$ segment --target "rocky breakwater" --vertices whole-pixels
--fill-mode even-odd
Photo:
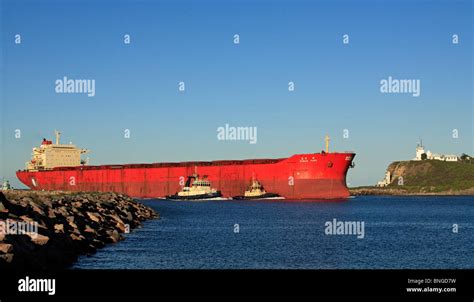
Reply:
[[[125,195],[116,193],[88,193],[21,191],[0,191],[0,269],[7,268],[22,270],[47,270],[67,268],[75,262],[79,255],[91,255],[108,243],[116,243],[124,238],[122,234],[141,226],[142,221],[157,218],[158,214],[151,209]]]

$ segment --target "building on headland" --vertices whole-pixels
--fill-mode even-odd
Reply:
[[[391,182],[391,175],[390,171],[387,171],[386,170],[384,179],[378,182],[376,186],[379,187],[383,187],[388,186]]]
[[[412,160],[416,161],[427,160],[435,160],[451,162],[456,162],[461,159],[457,155],[447,154],[437,154],[430,151],[426,151],[420,139],[420,143],[417,144],[416,151],[416,157]],[[383,179],[377,182],[376,187],[385,187],[389,185],[393,180],[391,173],[387,170]],[[469,160],[469,156],[464,156]]]
[[[435,160],[446,161],[455,162],[459,160],[458,156],[457,155],[447,154],[439,154],[433,153],[429,150],[425,152],[425,149],[421,141],[418,145],[417,143],[416,152],[416,157],[412,160],[423,160],[424,158],[423,154],[425,154],[427,160]]]
[[[10,184],[8,180],[5,180],[2,185],[0,190],[3,191],[12,190],[14,189]]]

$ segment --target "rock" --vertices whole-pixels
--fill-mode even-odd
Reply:
[[[74,222],[70,221],[68,222],[69,226],[70,226],[74,229],[78,229],[78,227]]]
[[[3,192],[0,191],[0,203],[4,204],[2,203],[7,202],[8,202],[8,201],[3,193]]]
[[[71,235],[70,233],[70,236],[73,240],[78,241],[80,241],[86,237],[75,235],[77,234],[72,233]]]
[[[4,254],[5,254],[9,253],[13,251],[13,247],[12,244],[5,243],[1,243],[0,241],[0,252]]]
[[[127,212],[127,219],[129,222],[133,221],[133,216],[131,212]]]
[[[31,218],[25,215],[23,215],[19,217],[20,219],[26,222],[33,223],[36,221]]]
[[[54,213],[57,214],[59,214],[63,216],[64,217],[70,216],[69,215],[69,214],[66,209],[66,208],[61,206],[61,207],[54,209]]]
[[[102,248],[106,245],[105,244],[103,241],[95,239],[93,239],[92,244],[93,244],[95,248]]]
[[[29,233],[25,234],[28,235],[31,239],[31,241],[37,245],[44,245],[49,241],[49,237],[39,234],[34,234]]]
[[[64,225],[62,224],[55,224],[54,227],[55,233],[64,233]]]
[[[108,215],[107,217],[112,219],[116,221],[114,222],[118,222],[123,224],[124,223],[122,219],[117,215],[113,214]]]
[[[7,209],[3,209],[5,210],[1,210],[0,213],[0,220],[5,220],[7,219],[9,215],[9,210]]]
[[[42,205],[48,208],[52,208],[52,201],[46,198],[42,197],[41,200]]]
[[[31,203],[29,204],[33,211],[34,212],[35,212],[42,216],[45,216],[45,214],[43,210],[37,205],[33,202],[29,202]]]
[[[45,269],[64,268],[73,264],[81,254],[92,254],[99,248],[103,248],[106,243],[114,243],[123,239],[122,233],[128,229],[127,224],[132,228],[137,227],[142,220],[156,217],[154,211],[136,202],[130,197],[115,193],[107,193],[63,192],[15,190],[7,192],[0,192],[0,219],[11,219],[22,221],[38,223],[38,234],[29,233],[22,235],[0,235],[0,267],[17,267],[29,269]]]
[[[100,216],[98,214],[89,212],[86,212],[87,216],[88,214],[89,219],[95,222],[99,223],[100,221]]]
[[[49,218],[53,219],[57,217],[56,216],[53,210],[54,209],[49,208],[48,211],[48,216],[47,214],[48,218]]]
[[[115,243],[119,241],[120,239],[120,235],[117,230],[108,230],[106,233],[108,237],[107,237],[106,241],[110,243]]]
[[[105,201],[100,204],[105,208],[110,209],[108,210],[113,210],[115,208],[115,204],[113,202],[107,201]]]
[[[88,225],[86,225],[85,229],[84,227],[84,232],[93,234],[97,234],[95,233],[97,232]]]
[[[18,203],[21,207],[25,208],[28,207],[29,204],[33,202],[33,200],[29,197],[24,197],[20,199]]]
[[[125,233],[126,229],[127,229],[124,223],[118,222],[117,223],[115,226],[121,233]]]
[[[4,262],[8,263],[12,263],[14,256],[14,254],[9,253],[7,254],[0,255],[0,260],[1,258]]]

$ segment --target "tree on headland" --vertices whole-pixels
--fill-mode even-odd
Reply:
[[[421,160],[427,160],[427,154],[426,153],[422,153],[421,156]]]

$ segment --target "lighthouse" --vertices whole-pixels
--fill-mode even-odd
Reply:
[[[422,145],[422,141],[420,140],[421,141],[417,144],[416,151],[416,158],[413,160],[422,160],[422,154],[425,153],[424,146]]]

